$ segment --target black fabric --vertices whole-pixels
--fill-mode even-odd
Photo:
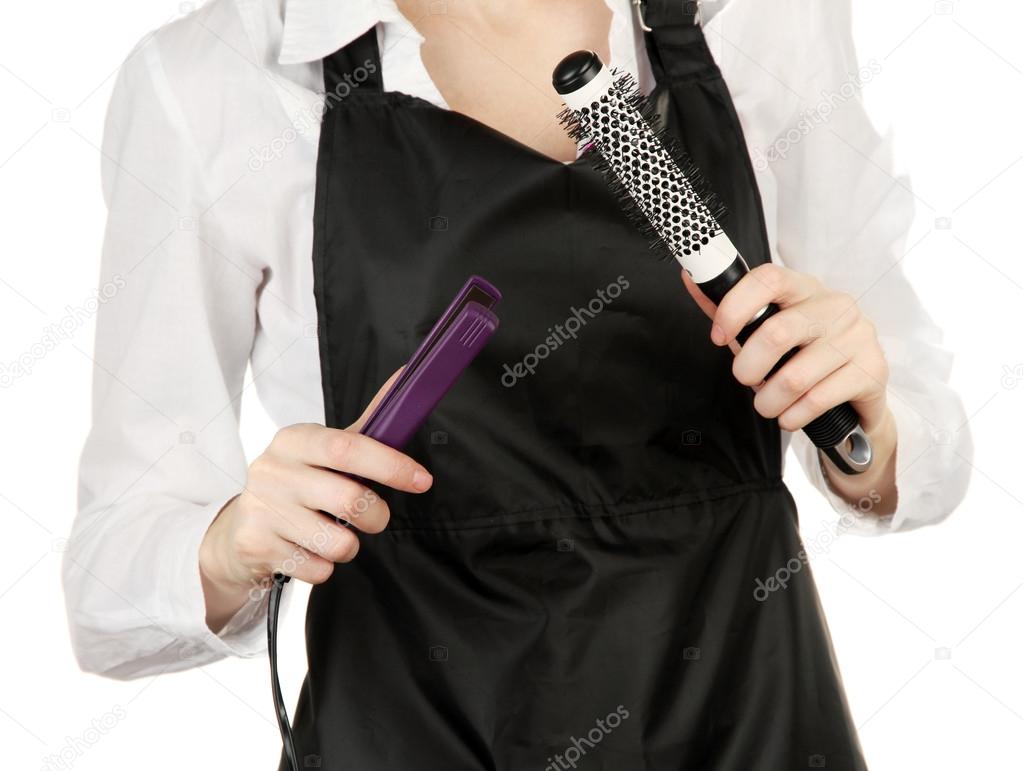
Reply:
[[[327,423],[343,427],[355,419],[386,377],[403,364],[468,275],[480,273],[503,291],[498,334],[406,449],[435,475],[434,489],[421,496],[386,493],[393,521],[381,535],[362,536],[360,555],[312,591],[307,617],[308,671],[296,715],[294,736],[309,765],[327,769],[499,770],[548,769],[774,771],[826,764],[828,769],[864,769],[809,567],[794,572],[786,589],[758,600],[757,587],[801,554],[795,503],[781,479],[780,429],[754,412],[751,393],[731,375],[732,354],[709,342],[709,322],[685,293],[676,264],[655,260],[596,172],[583,161],[563,165],[460,113],[382,88],[374,29],[325,61],[327,92],[346,93],[323,117],[313,246]],[[770,259],[761,207],[735,109],[697,26],[676,27],[658,65],[668,122],[731,210],[725,228],[752,266]]]
[[[693,26],[696,22],[699,11],[699,2],[695,0],[640,0],[640,11],[646,26],[658,30],[672,29],[680,27]]]

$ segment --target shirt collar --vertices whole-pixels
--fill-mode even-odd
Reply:
[[[394,0],[286,0],[282,45],[278,60],[280,64],[296,64],[320,60],[348,44],[379,23],[398,20],[402,18]]]

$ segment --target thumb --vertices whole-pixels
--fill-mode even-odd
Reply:
[[[388,391],[403,371],[405,367],[401,367],[395,372],[390,377],[381,387],[360,416],[348,429],[350,431],[361,432],[369,418],[380,403]]]

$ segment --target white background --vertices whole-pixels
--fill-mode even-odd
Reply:
[[[903,266],[946,335],[945,346],[956,353],[954,383],[962,394],[977,449],[967,502],[940,527],[880,539],[845,536],[812,561],[856,720],[872,771],[1023,768],[1018,739],[1023,728],[1022,593],[1023,479],[1018,458],[1022,389],[1004,381],[1005,370],[1023,366],[1017,314],[1023,305],[1023,278],[1018,237],[1023,171],[1019,108],[1023,101],[1023,6],[1004,0],[854,0],[857,44],[862,62],[875,59],[883,66],[864,94],[880,128],[895,127],[901,164],[911,173],[919,211]],[[88,429],[92,326],[87,324],[39,361],[31,374],[0,390],[0,518],[0,767],[20,770],[46,767],[46,757],[74,746],[70,766],[79,769],[274,768],[278,747],[265,660],[227,661],[200,670],[125,683],[82,675],[70,654],[59,575],[61,540],[67,536],[75,509],[77,457]],[[84,3],[41,0],[6,4],[0,40],[0,363],[15,360],[72,307],[94,295],[104,217],[98,175],[102,120],[116,67],[139,37],[182,13],[176,0]],[[788,480],[800,505],[805,539],[817,538],[836,518],[790,458]],[[295,696],[303,671],[301,589],[297,593],[282,640],[287,691]],[[253,398],[244,400],[244,440],[251,454],[260,451],[274,431]],[[97,738],[89,727],[116,712],[116,723]]]

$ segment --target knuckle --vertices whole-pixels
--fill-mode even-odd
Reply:
[[[765,400],[763,392],[757,394],[754,400],[754,407],[756,412],[761,416],[765,418],[770,419],[777,417],[778,412],[765,405]]]
[[[350,542],[351,536],[343,527],[340,532],[326,545],[319,551],[323,558],[333,563],[340,562],[351,548]]]
[[[329,460],[340,468],[349,463],[354,451],[355,439],[355,435],[347,431],[338,431],[328,440],[326,449]]]
[[[799,394],[806,390],[808,386],[808,378],[804,372],[795,368],[787,368],[782,370],[778,375],[781,381],[781,385],[787,392],[792,393]]]
[[[350,486],[345,484],[341,479],[338,479],[331,489],[329,499],[334,503],[328,508],[324,509],[327,513],[333,516],[337,519],[349,519],[351,515],[353,506],[356,499],[352,494]]]
[[[348,521],[358,520],[368,511],[372,504],[372,499],[367,495],[368,489],[363,488],[347,489],[339,498],[338,511],[334,512],[338,518]]]
[[[726,295],[721,304],[719,305],[715,320],[728,334],[731,337],[738,333],[749,320],[749,318],[743,318],[743,314],[736,300]]]
[[[779,427],[785,431],[794,432],[801,428],[804,425],[788,412],[781,414],[778,419]]]
[[[414,463],[409,459],[400,455],[394,458],[391,474],[391,481],[395,483],[401,483],[410,482],[414,473]]]
[[[773,263],[766,263],[753,269],[752,273],[756,274],[757,278],[767,286],[772,289],[778,289],[783,283],[785,279],[785,270],[778,265]]]
[[[307,562],[303,570],[309,583],[316,584],[320,584],[326,581],[333,574],[334,568],[334,564],[324,559],[312,559]]]
[[[733,375],[738,382],[747,386],[753,386],[759,384],[760,380],[751,374],[740,357],[736,357],[733,361],[732,368]]]
[[[862,358],[857,364],[862,375],[860,379],[868,390],[884,390],[890,377],[890,367],[886,358],[882,355],[869,355]]]
[[[877,379],[880,383],[887,384],[891,374],[890,365],[886,357],[882,355],[877,357],[877,376],[876,374]]]
[[[819,390],[812,389],[803,397],[804,403],[809,410],[816,415],[824,412],[830,406],[825,397]]]
[[[860,321],[864,328],[867,335],[870,340],[877,340],[878,336],[878,329],[876,323],[866,316],[861,316]]]
[[[263,478],[269,476],[273,465],[273,461],[266,452],[255,458],[250,465],[248,475],[250,480]]]
[[[346,531],[345,538],[339,539],[337,546],[337,550],[332,557],[335,563],[347,563],[354,559],[359,550],[359,540],[353,533]]]
[[[278,429],[275,433],[270,445],[271,448],[279,448],[292,440],[303,428],[303,424],[293,424]]]
[[[846,291],[834,291],[833,296],[837,303],[839,304],[850,313],[859,312],[859,307],[856,299],[853,295]]]
[[[270,443],[269,448],[278,447],[287,441],[292,432],[292,426],[288,426],[277,429]]]
[[[774,316],[766,321],[762,326],[760,331],[767,343],[774,348],[780,348],[790,346],[792,340],[792,336],[787,321],[780,316]]]
[[[246,485],[246,492],[249,498],[248,508],[254,512],[265,513],[271,509],[271,502],[280,500],[287,489],[278,478],[277,470],[271,465],[267,465],[253,472],[251,470]]]

